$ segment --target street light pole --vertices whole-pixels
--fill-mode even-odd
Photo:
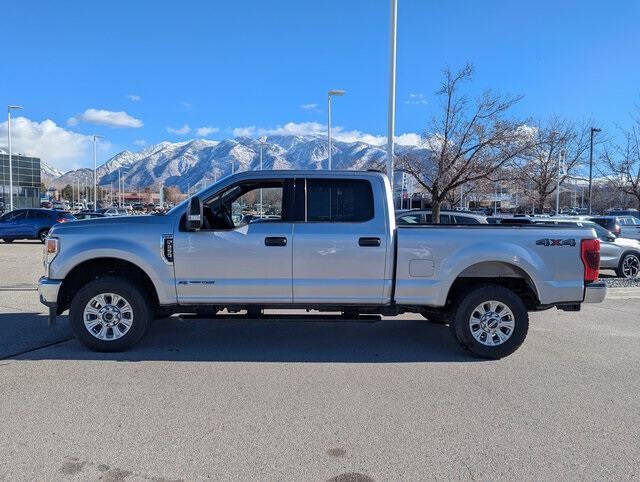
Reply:
[[[590,129],[590,146],[589,169],[589,184],[588,189],[589,211],[589,215],[593,214],[592,213],[592,179],[593,157],[593,144],[594,134],[601,131],[601,129],[592,127]]]
[[[331,127],[331,96],[341,96],[345,94],[345,90],[335,89],[333,90],[329,90],[327,98],[328,100],[328,169],[332,171],[332,150]]]
[[[265,144],[265,142],[264,141],[260,141],[260,171],[264,170],[263,169],[263,148]],[[260,217],[264,216],[263,215],[263,191],[261,187],[260,189]]]
[[[395,118],[396,75],[396,41],[397,19],[397,0],[390,0],[390,40],[388,98],[388,121],[387,144],[387,161],[386,169],[388,178],[390,182],[392,191],[393,191],[393,179],[394,175],[393,170],[394,142]]]
[[[97,203],[97,172],[96,149],[96,142],[98,138],[103,138],[103,136],[95,135],[93,135],[93,149],[94,171],[94,202],[93,204],[94,210],[98,210]]]
[[[9,166],[9,179],[10,189],[9,193],[10,201],[10,211],[13,211],[14,207],[13,198],[13,187],[12,164],[11,127],[11,110],[23,109],[23,106],[13,105],[8,105],[8,122],[7,126],[8,130],[8,144]]]

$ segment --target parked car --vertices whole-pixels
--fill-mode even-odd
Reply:
[[[81,211],[79,212],[74,214],[74,217],[78,220],[101,218],[106,217],[105,214],[97,212],[87,211]]]
[[[73,205],[73,209],[76,210],[84,210],[85,208],[84,204],[80,202],[75,202]]]
[[[640,213],[637,209],[633,209],[621,210],[614,209],[607,211],[607,215],[612,216],[632,216],[640,219]]]
[[[620,237],[640,240],[640,219],[633,216],[618,216],[618,220],[621,229],[620,233]]]
[[[487,224],[487,220],[484,216],[458,211],[441,211],[440,216],[440,224],[460,224],[464,225],[483,224]],[[432,224],[431,210],[408,210],[396,214],[396,221],[398,225],[419,225]]]
[[[588,217],[588,220],[592,221],[614,234],[618,238],[621,234],[621,224],[619,218],[616,216],[597,216],[593,217]]]
[[[480,224],[465,226],[394,226],[395,214],[390,204],[391,188],[387,177],[375,171],[247,171],[230,176],[204,189],[162,216],[116,217],[54,226],[46,243],[45,276],[38,281],[40,299],[49,309],[51,323],[59,313],[69,309],[69,319],[75,336],[89,348],[105,351],[123,350],[141,340],[155,314],[188,311],[246,310],[257,315],[266,307],[289,308],[342,312],[352,318],[360,313],[392,315],[415,311],[430,320],[450,322],[456,340],[476,356],[495,359],[511,354],[523,343],[529,327],[528,312],[556,307],[563,310],[578,311],[582,302],[601,302],[606,294],[606,285],[598,280],[600,244],[592,228],[576,227],[532,226],[513,228]],[[234,223],[231,214],[257,201],[259,189],[266,190],[278,222]]]
[[[99,209],[95,212],[102,214],[105,216],[121,216],[127,214],[125,210],[120,208],[112,207],[110,208],[105,208]]]
[[[637,278],[640,274],[640,242],[636,240],[617,236],[596,222],[570,219],[556,219],[552,220],[541,220],[536,223],[542,225],[569,226],[576,225],[580,227],[586,227],[594,229],[601,245],[600,254],[600,269],[611,269],[615,270],[618,277],[627,278]]]
[[[65,223],[76,219],[68,212],[53,210],[32,208],[34,209],[20,209],[12,211],[0,217],[0,237],[6,243],[10,243],[17,239],[38,239],[44,243],[50,229],[57,223]]]
[[[53,206],[51,202],[52,201],[41,201],[40,206],[41,208],[46,209],[51,209]]]

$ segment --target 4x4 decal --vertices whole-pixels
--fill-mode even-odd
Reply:
[[[576,242],[574,238],[564,239],[552,239],[547,238],[543,239],[536,240],[536,245],[549,246],[569,246],[573,247],[576,246]]]

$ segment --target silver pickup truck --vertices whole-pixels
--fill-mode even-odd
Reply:
[[[599,242],[591,228],[482,225],[396,226],[390,186],[387,177],[378,172],[322,171],[262,171],[241,173],[224,179],[193,196],[164,215],[103,218],[56,225],[46,240],[44,258],[45,276],[38,281],[41,301],[50,308],[51,321],[68,308],[71,326],[78,339],[93,350],[112,351],[126,349],[141,339],[153,318],[178,313],[215,313],[224,309],[234,313],[246,309],[250,316],[260,316],[263,309],[301,309],[340,312],[348,319],[365,314],[397,315],[406,312],[419,313],[432,322],[448,323],[461,346],[480,357],[499,358],[514,352],[523,342],[528,332],[528,312],[552,308],[576,311],[582,302],[602,302],[607,288],[598,280]]]

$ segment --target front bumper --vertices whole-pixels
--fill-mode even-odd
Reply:
[[[606,285],[604,281],[596,281],[598,282],[593,282],[585,286],[585,290],[584,303],[599,303],[603,302],[606,296],[607,290]]]
[[[41,304],[42,303],[49,308],[49,325],[55,324],[57,312],[57,306],[58,294],[62,284],[62,281],[58,280],[52,280],[45,277],[41,277],[38,282],[38,291]]]
[[[58,296],[59,291],[63,281],[57,280],[52,280],[45,277],[41,277],[38,282],[38,291],[40,298],[41,303],[45,304],[46,306],[50,306],[52,304],[57,304]]]

